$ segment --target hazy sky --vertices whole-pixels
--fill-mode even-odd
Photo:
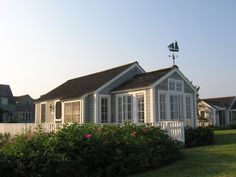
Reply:
[[[0,84],[10,84],[14,95],[30,94],[35,99],[53,89],[67,80],[131,62],[136,61],[147,71],[155,70],[172,65],[172,60],[168,57],[169,53],[167,46],[176,39],[179,43],[180,51],[176,62],[180,69],[194,84],[200,86],[200,97],[232,96],[236,94],[236,0],[82,0],[0,0]]]

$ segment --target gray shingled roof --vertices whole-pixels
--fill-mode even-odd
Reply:
[[[73,79],[69,80],[51,91],[44,95],[39,98],[36,102],[39,101],[54,99],[65,99],[78,98],[84,95],[84,94],[92,92],[111,80],[118,75],[137,62],[133,62],[133,63],[128,64],[114,68],[100,72],[93,74]]]
[[[112,91],[117,91],[133,89],[141,88],[151,86],[153,84],[163,76],[169,72],[174,68],[178,66],[174,66],[172,67],[171,67],[154,71],[141,74],[136,75],[131,79],[126,82],[115,89]]]
[[[231,105],[235,97],[231,96],[233,97],[223,97],[215,98],[201,99],[204,101],[208,104],[214,107],[216,107],[229,108]]]
[[[0,97],[4,97],[8,98],[10,103],[14,103],[14,99],[11,89],[9,85],[0,84]]]
[[[235,101],[231,109],[236,109],[236,101]]]
[[[11,89],[9,85],[6,85],[0,84],[0,96],[3,97],[13,97],[13,95]]]

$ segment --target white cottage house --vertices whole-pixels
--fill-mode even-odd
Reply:
[[[175,65],[171,67],[150,72],[145,72],[143,68],[136,62],[128,64],[103,71],[69,80],[56,88],[37,99],[35,103],[35,119],[36,123],[71,123],[75,122],[82,123],[86,123],[90,122],[97,123],[120,123],[128,121],[134,123],[158,123],[164,121],[180,121],[189,126],[196,126],[197,108],[196,98],[197,90],[192,84]]]

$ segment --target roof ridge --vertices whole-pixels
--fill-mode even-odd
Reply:
[[[218,99],[231,98],[235,98],[236,96],[227,96],[223,97],[218,97],[206,98],[201,99],[203,100],[213,100]]]
[[[67,82],[70,81],[82,78],[86,77],[91,76],[105,72],[115,69],[123,67],[130,65],[130,66],[136,63],[138,64],[138,62],[136,61],[134,62],[133,62],[126,64],[115,67],[108,69],[107,69],[100,71],[90,74],[85,75],[71,79],[67,80]]]

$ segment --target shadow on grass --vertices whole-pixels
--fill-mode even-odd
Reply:
[[[236,152],[234,155],[230,152],[224,152],[228,150],[223,148],[220,150],[211,145],[211,149],[209,145],[208,147],[206,147],[201,150],[201,148],[197,148],[189,150],[184,150],[183,152],[184,158],[179,161],[162,168],[152,171],[138,175],[132,177],[189,177],[207,177],[232,176],[232,177],[236,176]]]
[[[216,137],[215,143],[216,145],[220,145],[235,144],[236,142],[236,130],[225,130],[223,131],[215,131]]]
[[[227,130],[223,131],[215,131],[216,135],[215,144],[213,145],[194,148],[186,149],[182,151],[184,157],[178,161],[173,163],[168,166],[158,169],[137,175],[132,176],[135,177],[192,177],[235,177],[236,175],[236,130]]]

